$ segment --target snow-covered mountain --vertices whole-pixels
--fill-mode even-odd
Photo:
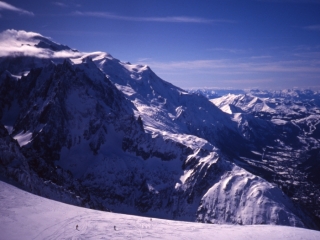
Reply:
[[[279,130],[274,122],[259,122],[254,118],[230,115],[222,111],[202,95],[189,93],[159,78],[149,67],[122,62],[103,52],[83,53],[53,42],[37,33],[29,33],[22,31],[9,30],[2,33],[0,40],[8,45],[0,60],[0,117],[2,125],[0,146],[1,152],[1,175],[16,179],[28,189],[40,195],[70,203],[99,209],[148,216],[201,222],[247,224],[278,224],[305,227],[315,227],[314,221],[297,206],[279,188],[264,180],[272,172],[250,163],[259,159],[262,165],[261,153],[263,144],[273,143],[275,131],[263,136],[260,142],[254,143],[260,136],[247,126],[248,119],[255,123],[258,133],[270,127]],[[278,138],[287,145],[288,137]],[[18,171],[10,171],[12,164]]]
[[[240,133],[246,137],[261,145],[262,150],[254,161],[251,159],[245,159],[246,162],[257,168],[272,172],[269,180],[280,186],[293,199],[312,211],[316,216],[320,217],[320,180],[318,172],[320,159],[319,157],[320,147],[320,92],[309,90],[292,90],[270,91],[251,90],[244,94],[228,94],[218,98],[210,99],[214,104],[227,113],[238,123]]]
[[[300,119],[308,115],[315,114],[319,114],[320,100],[320,93],[315,91],[307,90],[302,91],[296,90],[285,90],[277,92],[254,91],[244,94],[228,94],[218,98],[213,98],[211,101],[220,108],[224,108],[224,111],[230,113],[235,113],[241,111],[247,113],[258,113],[265,114],[264,117],[270,119],[281,118],[289,120]]]

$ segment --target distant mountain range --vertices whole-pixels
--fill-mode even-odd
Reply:
[[[259,145],[261,150],[255,158],[241,158],[253,168],[264,169],[266,172],[264,178],[273,183],[277,184],[289,196],[298,204],[303,206],[313,212],[315,216],[320,217],[320,178],[319,174],[320,166],[320,151],[319,147],[320,131],[320,92],[311,90],[300,90],[296,89],[290,90],[266,91],[258,90],[247,90],[242,93],[231,93],[220,96],[218,91],[206,89],[191,90],[206,96],[217,106],[223,111],[227,113],[237,122],[242,135],[251,141],[255,146]],[[246,166],[245,168],[250,171]]]
[[[192,93],[179,88],[161,79],[147,66],[124,63],[103,52],[84,53],[54,42],[38,33],[10,30],[0,33],[8,46],[7,52],[1,54],[0,61],[0,164],[0,172],[3,177],[13,179],[30,191],[49,198],[77,205],[98,209],[161,218],[214,223],[251,224],[274,224],[316,228],[319,217],[319,178],[317,174],[319,166],[319,93],[311,91],[295,91],[269,92],[255,91],[238,95],[228,95],[212,99],[209,95],[203,96],[202,92]]]

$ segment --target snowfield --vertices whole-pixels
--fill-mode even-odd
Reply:
[[[0,180],[0,239],[6,240],[21,239],[31,240],[46,239],[233,239],[292,239],[320,239],[320,232],[301,228],[270,225],[250,225],[245,226],[195,223],[157,219],[152,219],[143,217],[92,210],[65,204],[37,196],[24,191]],[[75,228],[78,224],[78,230]]]

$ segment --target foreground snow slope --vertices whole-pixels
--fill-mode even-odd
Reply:
[[[316,231],[290,227],[265,225],[245,226],[207,224],[173,221],[158,219],[152,219],[141,217],[91,210],[73,206],[40,197],[26,192],[4,182],[0,180],[0,239],[12,240],[13,239],[120,239],[217,239],[314,239],[320,239],[320,232]],[[76,225],[80,226],[76,231]],[[116,231],[113,229],[116,225]]]

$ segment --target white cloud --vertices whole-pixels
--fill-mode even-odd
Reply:
[[[68,7],[68,5],[64,3],[60,2],[52,2],[52,4],[60,7]]]
[[[254,61],[250,58],[245,58],[241,59],[232,59],[210,60],[177,61],[175,62],[144,62],[142,63],[147,64],[156,70],[159,70],[163,72],[172,72],[184,70],[190,72],[195,72],[210,73],[227,75],[240,74],[265,73],[320,73],[320,61],[312,60],[304,60],[282,61],[266,61],[260,62]],[[269,58],[261,58],[267,60],[268,60]]]
[[[31,12],[20,8],[18,8],[12,5],[2,1],[0,1],[0,11],[2,10],[6,10],[18,12],[22,14],[31,15],[29,16],[34,16],[34,13]]]
[[[316,31],[320,31],[320,25],[312,25],[304,27],[304,29],[309,30]]]
[[[272,56],[268,55],[261,55],[259,56],[251,56],[250,59],[263,59],[272,58]]]
[[[17,43],[17,42],[25,44],[33,44],[37,42],[37,41],[33,39],[34,37],[38,36],[42,37],[43,36],[39,34],[34,32],[19,31],[11,29],[9,30],[7,30],[0,33],[0,40],[1,44],[8,44],[6,43],[13,44],[14,41],[16,45]]]
[[[247,51],[248,50],[241,49],[225,48],[212,48],[208,50],[210,51],[214,51],[227,52],[237,54],[246,53]]]
[[[111,19],[117,20],[132,21],[153,22],[161,22],[182,23],[202,23],[206,24],[213,23],[234,23],[234,21],[222,19],[209,19],[193,17],[178,16],[168,17],[133,17],[118,15],[112,13],[104,12],[83,12],[77,11],[72,13],[72,15],[79,16],[97,17]]]
[[[144,58],[139,58],[137,61],[139,62],[143,62],[150,61],[153,59],[151,58],[146,57]]]
[[[41,58],[48,58],[75,57],[81,55],[81,53],[66,50],[60,51],[54,51],[47,49],[35,47],[35,45],[39,43],[40,40],[38,38],[45,37],[37,33],[31,32],[11,30],[7,30],[0,33],[0,57],[7,56],[15,56],[19,55],[28,56],[35,56]]]

